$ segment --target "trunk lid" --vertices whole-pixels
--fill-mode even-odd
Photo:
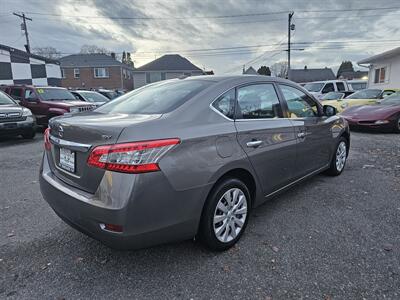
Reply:
[[[138,115],[116,114],[103,114],[95,112],[90,112],[73,115],[52,118],[49,124],[50,130],[51,149],[48,153],[50,167],[56,176],[68,184],[88,192],[93,193],[96,191],[104,174],[104,170],[88,166],[87,161],[91,150],[96,146],[116,143],[123,129],[129,126],[157,119],[161,115]]]

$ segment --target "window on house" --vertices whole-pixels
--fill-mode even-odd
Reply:
[[[74,78],[80,78],[80,69],[75,68],[74,71]]]
[[[108,78],[109,76],[109,72],[108,68],[94,68],[94,77],[97,78]]]
[[[61,77],[65,79],[66,78],[66,74],[65,69],[61,68]]]
[[[386,79],[386,67],[381,67],[383,68],[379,68],[375,69],[375,74],[374,83],[384,83]]]

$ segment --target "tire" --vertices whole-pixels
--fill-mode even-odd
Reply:
[[[396,118],[394,126],[394,132],[396,133],[400,133],[400,115]]]
[[[343,171],[345,167],[347,160],[348,152],[347,154],[348,146],[348,141],[345,137],[340,137],[340,138],[335,149],[334,155],[333,155],[330,166],[326,173],[331,176],[336,176],[340,175]]]
[[[232,178],[227,178],[216,185],[210,193],[205,204],[202,215],[198,234],[199,240],[209,249],[217,251],[223,251],[232,247],[240,238],[245,230],[249,219],[249,215],[251,207],[251,200],[249,191],[246,185],[238,179]],[[214,219],[222,220],[215,224]]]
[[[36,132],[33,128],[32,130],[25,133],[21,134],[24,139],[33,139],[35,137],[36,133]]]

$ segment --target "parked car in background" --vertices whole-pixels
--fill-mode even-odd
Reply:
[[[389,95],[395,92],[395,90],[389,89],[364,89],[366,90],[361,90],[353,93],[345,98],[336,100],[332,100],[324,101],[324,104],[328,104],[336,108],[339,113],[343,112],[346,109],[352,106],[367,105],[372,105],[377,103]]]
[[[120,96],[121,95],[117,92],[112,90],[102,89],[97,89],[99,90],[95,90],[99,93],[103,95],[109,99],[112,100]]]
[[[346,81],[342,80],[331,80],[327,81],[321,81],[306,83],[304,86],[305,89],[318,99],[320,99],[323,95],[328,93],[331,92],[336,92],[349,91],[350,89],[348,86]]]
[[[64,88],[44,86],[43,87],[26,85],[9,85],[4,90],[16,101],[21,105],[30,109],[35,116],[37,121],[37,124],[43,126],[47,126],[49,119],[55,116],[63,115],[65,113],[76,113],[95,109],[95,105],[82,101],[78,101],[73,94]]]
[[[322,96],[320,99],[321,103],[322,101],[333,100],[339,100],[345,98],[355,92],[353,91],[344,91],[342,92],[330,92]]]
[[[76,115],[53,118],[45,134],[45,150],[40,171],[40,186],[44,198],[61,218],[74,227],[114,248],[138,248],[195,237],[213,250],[225,250],[233,246],[243,234],[251,214],[250,210],[280,192],[307,178],[324,171],[332,175],[340,175],[345,166],[350,143],[349,127],[332,106],[323,106],[302,88],[288,80],[264,76],[194,76],[183,79],[166,80],[142,87],[105,104],[94,111]]]
[[[362,106],[354,106],[347,109],[341,114],[348,122],[351,127],[356,128],[367,128],[385,130],[397,132],[400,133],[400,91],[387,97],[380,102],[374,105]]]
[[[362,90],[367,88],[367,80],[348,80],[347,83],[349,87],[350,90],[355,91]]]
[[[36,122],[35,118],[30,110],[21,106],[14,101],[11,97],[4,92],[0,91],[0,136],[15,136],[20,135],[24,138],[28,139],[32,139],[35,137],[36,129]]]
[[[104,104],[109,101],[110,101],[110,99],[99,93],[95,91],[79,90],[75,90],[73,91],[69,91],[79,100],[89,102],[93,104],[97,107],[98,107]]]

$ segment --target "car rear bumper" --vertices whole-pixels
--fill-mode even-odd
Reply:
[[[134,186],[133,191],[127,199],[116,201],[124,204],[120,207],[116,207],[112,201],[118,199],[99,199],[99,193],[90,194],[72,187],[58,179],[51,171],[48,164],[46,154],[44,154],[40,175],[40,184],[42,195],[59,217],[73,227],[113,248],[122,249],[133,249],[142,248],[164,243],[192,238],[196,234],[204,201],[202,197],[208,193],[209,186],[182,191],[175,191],[161,172],[136,175],[136,179],[132,180]],[[113,224],[122,226],[123,232],[119,233],[108,231],[102,228],[102,224]],[[101,182],[99,190],[110,189]]]
[[[1,136],[12,135],[17,135],[25,133],[28,133],[33,131],[36,130],[36,122],[34,117],[27,117],[26,120],[13,122],[1,122],[0,125],[0,134]]]

